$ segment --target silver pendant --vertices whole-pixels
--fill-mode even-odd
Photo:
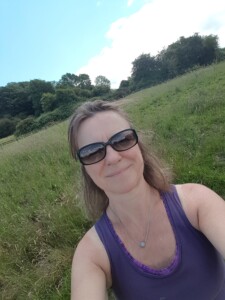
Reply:
[[[146,246],[146,242],[145,241],[141,241],[139,244],[139,247],[144,248]]]

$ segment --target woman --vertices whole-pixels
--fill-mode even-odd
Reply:
[[[224,236],[225,228],[225,202],[214,192],[202,185],[194,184],[170,185],[167,177],[155,158],[147,152],[125,115],[116,106],[99,100],[83,104],[75,113],[70,123],[69,130],[69,140],[73,157],[80,160],[84,182],[84,196],[88,213],[94,218],[99,218],[95,224],[85,235],[79,243],[75,251],[72,268],[72,300],[100,300],[107,299],[107,289],[112,287],[117,299],[128,300],[162,299],[202,300],[213,299],[220,300],[225,299],[225,240]]]

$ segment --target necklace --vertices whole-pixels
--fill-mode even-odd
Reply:
[[[148,240],[150,225],[150,219],[149,217],[148,222],[145,235],[144,239],[140,241],[139,242],[135,241],[134,240],[130,235],[126,228],[126,226],[125,226],[120,218],[111,207],[110,205],[109,208],[119,221],[120,223],[124,228],[126,232],[127,236],[128,236],[136,243],[134,244],[138,243],[138,246],[141,248],[145,248],[146,245]]]

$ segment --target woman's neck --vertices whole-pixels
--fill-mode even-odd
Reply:
[[[117,216],[125,222],[128,223],[132,220],[145,220],[146,216],[146,211],[151,211],[160,198],[158,191],[152,187],[143,179],[140,183],[127,193],[123,194],[108,194],[109,202],[109,206],[115,214],[113,215],[110,211],[110,209],[107,209],[107,213],[113,221],[118,222]]]

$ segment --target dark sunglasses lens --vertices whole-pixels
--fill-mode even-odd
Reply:
[[[110,141],[112,143],[110,143],[114,150],[119,151],[123,151],[127,150],[131,148],[137,144],[137,136],[133,129],[129,130],[127,130],[120,132],[114,136],[112,138]]]
[[[96,144],[92,144],[82,148],[78,153],[79,158],[81,162],[82,163],[87,165],[89,164],[93,164],[101,160],[105,157],[105,147],[103,144],[97,143]]]

